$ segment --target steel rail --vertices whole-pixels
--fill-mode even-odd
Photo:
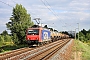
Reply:
[[[30,60],[28,59],[32,60],[36,60],[35,59],[39,60],[45,56],[47,56],[44,54],[49,54],[47,53],[51,52],[51,49],[53,51],[54,50],[65,43],[65,41],[61,41],[63,42],[61,44],[58,40],[58,42],[52,46],[47,47],[42,50],[41,50],[37,52],[32,55],[30,55],[26,58],[23,59]]]
[[[68,41],[66,42],[57,48],[51,52],[47,54],[47,55],[40,59],[41,60],[47,60],[48,59],[53,55],[59,50],[66,44],[70,41]]]
[[[10,60],[12,60],[16,58],[19,59],[26,59],[28,55],[29,56],[32,55],[40,51],[41,50],[45,49],[45,48],[53,45],[57,43],[58,41],[51,43],[50,44],[39,47],[37,47],[37,48],[24,53],[18,55],[10,58]],[[61,40],[58,42],[61,43]]]
[[[6,54],[1,54],[0,59],[7,59],[11,57],[25,52],[33,49],[34,48],[23,48],[9,52],[5,53]]]

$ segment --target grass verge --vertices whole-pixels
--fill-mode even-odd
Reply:
[[[74,52],[81,52],[82,53],[81,56],[81,60],[90,60],[90,46],[78,40],[75,40]]]

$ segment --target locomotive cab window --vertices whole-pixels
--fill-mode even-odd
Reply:
[[[28,35],[39,35],[39,29],[34,29],[32,30],[28,30]]]

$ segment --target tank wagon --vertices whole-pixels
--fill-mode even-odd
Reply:
[[[43,44],[47,42],[51,42],[61,39],[70,37],[68,35],[62,34],[58,32],[52,31],[51,31],[48,29],[35,25],[31,27],[26,30],[26,40],[28,45],[32,45],[37,44],[35,45]]]

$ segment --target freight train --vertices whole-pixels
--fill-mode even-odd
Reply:
[[[37,45],[44,44],[48,42],[51,42],[62,39],[69,38],[69,36],[65,34],[59,33],[60,32],[50,31],[50,30],[37,25],[35,25],[31,27],[26,30],[26,40],[28,45],[35,45],[36,44]]]

